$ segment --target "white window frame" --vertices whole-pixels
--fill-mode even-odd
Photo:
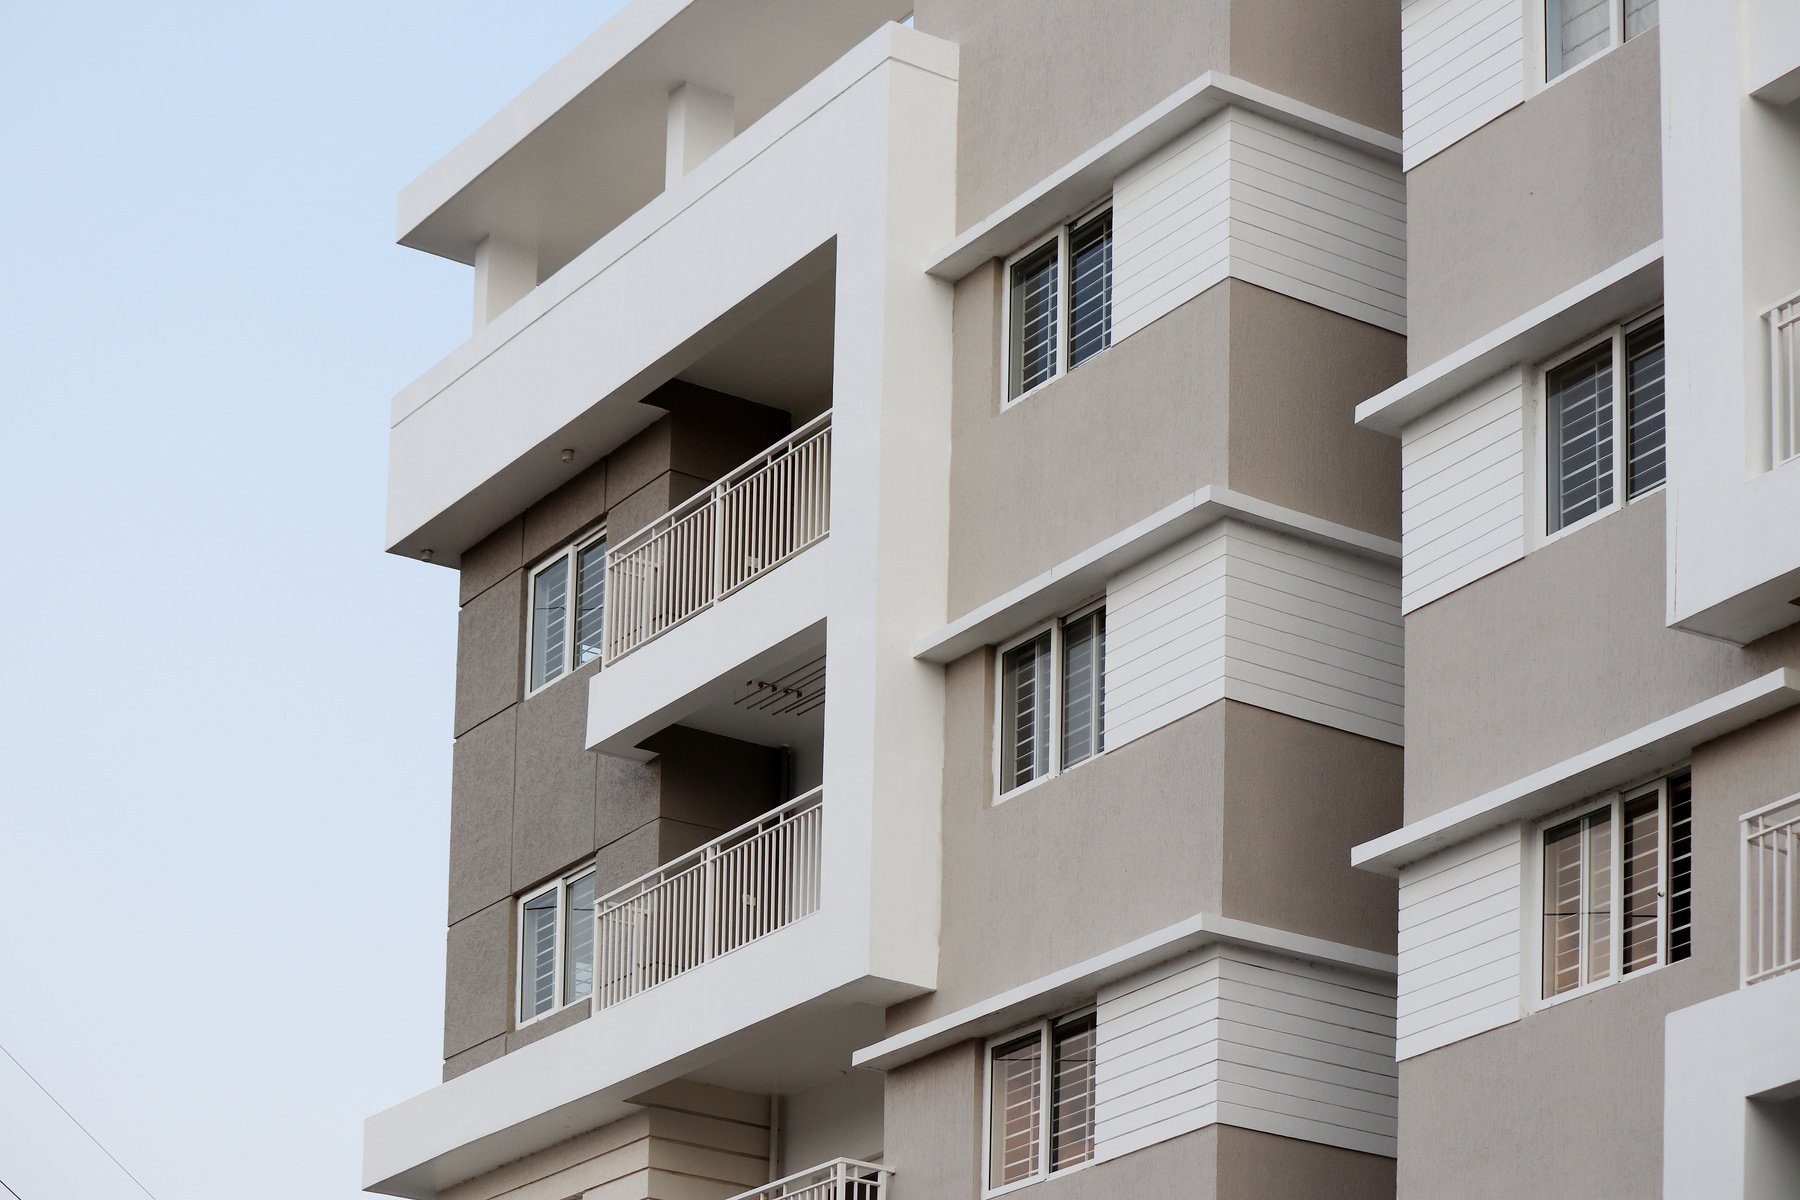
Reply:
[[[1532,58],[1533,68],[1527,75],[1527,95],[1535,94],[1573,76],[1588,66],[1601,60],[1625,44],[1625,0],[1607,0],[1609,13],[1609,39],[1607,45],[1582,62],[1554,76],[1549,75],[1549,53],[1550,31],[1547,11],[1550,0],[1524,0],[1532,14],[1526,22],[1529,34],[1535,41]],[[1660,8],[1657,20],[1656,27],[1660,27]]]
[[[1064,627],[1106,607],[1105,597],[1084,604],[1059,617],[1034,625],[1027,631],[996,647],[994,657],[995,682],[993,715],[994,741],[992,780],[995,805],[1014,798],[1049,780],[1087,765],[1105,756],[1110,749],[1103,729],[1100,748],[1093,754],[1066,768],[1062,765],[1062,713],[1065,652]],[[1037,638],[1047,631],[1051,634],[1050,660],[1051,664],[1049,768],[1042,774],[1009,790],[1002,790],[1004,754],[1011,752],[1005,744],[1008,735],[1004,721],[1005,656],[1012,650]]]
[[[1669,450],[1667,417],[1666,350],[1667,333],[1665,324],[1665,470],[1663,480],[1634,497],[1628,497],[1629,425],[1625,341],[1629,334],[1664,316],[1660,306],[1587,337],[1539,364],[1534,373],[1535,397],[1534,462],[1537,479],[1530,482],[1534,498],[1527,510],[1533,514],[1531,525],[1536,546],[1548,544],[1665,489],[1668,481],[1667,458]],[[1548,526],[1552,513],[1549,496],[1551,474],[1548,376],[1554,371],[1600,345],[1611,344],[1612,365],[1613,499],[1609,505],[1553,532]]]
[[[1054,1177],[1061,1178],[1101,1161],[1097,1146],[1089,1158],[1075,1165],[1054,1170],[1049,1169],[1051,1138],[1053,1134],[1054,1028],[1096,1013],[1098,1006],[1091,1004],[1049,1017],[1035,1020],[988,1039],[983,1046],[981,1192],[982,1200],[1007,1194]],[[1041,1071],[1039,1102],[1039,1140],[1032,1175],[998,1187],[990,1186],[993,1176],[992,1151],[993,1075],[994,1051],[997,1047],[1030,1036],[1035,1030],[1040,1039]],[[1098,1045],[1098,1025],[1096,1021],[1096,1054]]]
[[[598,863],[591,859],[555,878],[518,896],[516,902],[515,927],[515,1028],[520,1029],[558,1014],[572,1005],[591,1001],[591,995],[570,999],[564,995],[568,965],[566,959],[568,943],[566,915],[568,911],[568,890],[570,885],[596,872]],[[532,1015],[525,1012],[526,951],[525,916],[528,903],[552,892],[556,895],[554,934],[555,967],[552,1006],[542,1013]],[[596,878],[596,902],[600,898]]]
[[[575,662],[579,595],[579,554],[595,542],[607,538],[607,526],[602,522],[532,565],[526,572],[524,648],[524,680],[526,698],[532,697],[570,677],[585,664]],[[566,559],[568,595],[562,671],[539,686],[531,686],[536,616],[535,592],[537,578],[544,572]],[[596,663],[603,661],[603,654],[589,661]]]
[[[1070,338],[1069,333],[1070,233],[1113,208],[1113,198],[1110,194],[1101,201],[1064,220],[1053,230],[1037,238],[1005,260],[1000,280],[1002,295],[1001,318],[1000,398],[1003,411],[1020,403],[1060,379],[1071,369],[1068,360]],[[1056,261],[1058,288],[1057,343],[1054,369],[1043,381],[1009,398],[1013,344],[1012,330],[1012,275],[1014,266],[1054,242],[1057,246]],[[1083,365],[1105,353],[1104,348],[1083,361]],[[1113,232],[1115,252],[1117,227],[1115,221]]]
[[[1671,781],[1684,774],[1689,775],[1691,804],[1691,767],[1685,764],[1667,768],[1644,780],[1562,810],[1530,827],[1527,849],[1521,946],[1527,963],[1520,974],[1526,1013],[1541,1011],[1671,966],[1668,956]],[[1609,903],[1614,922],[1609,939],[1611,959],[1606,977],[1548,998],[1543,995],[1543,941],[1544,895],[1543,862],[1545,835],[1550,831],[1599,811],[1608,811],[1611,825],[1611,882]],[[1626,805],[1649,794],[1657,794],[1660,855],[1657,916],[1657,958],[1653,964],[1623,974],[1623,810]]]

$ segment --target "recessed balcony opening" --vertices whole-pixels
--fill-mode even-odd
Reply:
[[[808,280],[682,372],[678,379],[790,414],[791,432],[642,528],[615,541],[608,560],[605,658],[611,664],[724,600],[823,539],[829,531],[832,361],[835,300],[832,274],[827,270]]]
[[[717,680],[701,708],[642,743],[661,763],[664,812],[677,817],[684,810],[749,813],[740,824],[596,900],[595,1010],[619,1004],[808,918],[820,909],[822,878],[824,654],[809,651],[769,661],[741,677]]]

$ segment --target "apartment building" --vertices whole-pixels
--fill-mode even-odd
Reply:
[[[400,195],[399,241],[473,268],[472,337],[393,400],[388,549],[460,572],[443,1084],[368,1119],[364,1185],[377,1194],[457,1200],[902,1200],[1118,1197],[1778,1196],[1800,1169],[1792,843],[1800,826],[1800,467],[1793,466],[1800,267],[1800,14],[1776,0],[1136,0],[634,0]]]
[[[1793,863],[1800,804],[1800,469],[1794,461],[1796,295],[1800,276],[1800,6],[1756,0],[1406,0],[1401,15],[1410,320],[1407,377],[1358,406],[1358,425],[1397,437],[1402,451],[1403,590],[1408,695],[1404,824],[1354,851],[1360,866],[1398,877],[1399,1196],[1784,1197],[1800,1194],[1800,1004]]]

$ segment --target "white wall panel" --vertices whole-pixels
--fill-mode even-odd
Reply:
[[[1397,332],[1406,332],[1406,191],[1400,171],[1392,164],[1255,113],[1231,109],[1231,273],[1238,278]]]
[[[1394,1155],[1396,1100],[1392,988],[1387,980],[1236,947],[1214,947],[1178,958],[1104,989],[1099,995],[1095,1143],[1100,1158],[1122,1154],[1217,1122],[1373,1153]]]
[[[1107,602],[1105,715],[1108,746],[1115,748],[1221,698],[1225,663],[1225,524],[1220,523],[1200,532],[1124,572],[1108,584]]]
[[[1528,7],[1517,0],[1404,0],[1402,11],[1402,86],[1404,165],[1407,171],[1523,101],[1526,64],[1525,20]]]
[[[1117,747],[1224,697],[1392,742],[1403,741],[1403,644],[1397,573],[1392,567],[1261,528],[1228,521],[1209,527],[1122,573],[1108,588],[1106,720],[1109,746]]]
[[[1230,172],[1230,110],[1218,113],[1127,171],[1114,184],[1114,279],[1113,304],[1114,340],[1122,339],[1224,279],[1228,271]]]
[[[1488,380],[1402,429],[1403,612],[1410,612],[1520,558],[1525,550],[1525,450],[1522,373],[1516,368]]]
[[[1507,827],[1404,867],[1400,875],[1398,1021],[1397,1057],[1404,1059],[1519,1019],[1521,955],[1521,845],[1518,827]]]
[[[1240,109],[1225,109],[1127,171],[1114,183],[1114,337],[1126,337],[1230,275],[1398,332],[1405,330],[1405,185],[1396,166],[1324,138]]]

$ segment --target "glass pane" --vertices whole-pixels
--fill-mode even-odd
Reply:
[[[1582,903],[1586,911],[1584,934],[1584,978],[1587,983],[1600,982],[1612,976],[1612,881],[1613,871],[1612,842],[1613,832],[1610,812],[1602,811],[1585,818],[1585,841],[1584,854],[1586,874]]]
[[[1112,256],[1112,215],[1110,209],[1070,233],[1069,332],[1069,365],[1073,367],[1110,345],[1111,326]]]
[[[1104,703],[1104,609],[1096,611],[1064,624],[1063,700],[1062,705],[1062,766],[1066,768],[1098,754],[1103,747]]]
[[[1048,773],[1050,766],[1050,738],[1051,636],[1048,630],[1038,637],[1005,653],[1002,666],[1001,761],[1001,789],[1003,793]]]
[[[1053,1171],[1085,1162],[1093,1156],[1096,1029],[1095,1013],[1057,1025],[1052,1034],[1052,1119],[1049,1169]]]
[[[1542,874],[1543,887],[1542,976],[1542,994],[1546,999],[1580,987],[1582,851],[1581,822],[1575,821],[1546,832],[1544,839]]]
[[[1622,972],[1627,974],[1656,964],[1659,960],[1659,893],[1662,881],[1661,858],[1660,797],[1653,793],[1628,802],[1623,813],[1622,879],[1623,921]]]
[[[1546,0],[1546,79],[1553,79],[1603,50],[1611,43],[1611,0]]]
[[[1667,954],[1670,963],[1687,959],[1691,952],[1691,902],[1692,849],[1691,786],[1690,777],[1684,774],[1669,780],[1669,828],[1668,917]]]
[[[1058,246],[1054,241],[1013,266],[1011,280],[1010,329],[1009,398],[1016,397],[1050,378],[1055,372],[1057,359],[1058,283]]]
[[[1625,37],[1630,38],[1644,32],[1657,24],[1659,19],[1658,0],[1626,0],[1625,13]]]
[[[1625,342],[1627,405],[1627,464],[1628,496],[1634,497],[1663,483],[1666,474],[1665,451],[1664,359],[1663,322],[1658,319],[1626,334]]]
[[[998,1187],[1035,1175],[1041,1135],[1042,1039],[1036,1032],[995,1049],[993,1053],[990,1105],[990,1187]]]
[[[593,989],[595,934],[595,873],[589,872],[568,884],[566,889],[565,924],[568,946],[564,968],[563,1001],[567,1003],[590,995]]]
[[[568,559],[564,557],[536,574],[532,581],[532,627],[530,665],[530,687],[535,689],[559,677],[564,672],[567,635]]]
[[[1547,373],[1548,415],[1549,519],[1552,532],[1611,506],[1613,499],[1613,429],[1612,348],[1608,342]]]
[[[600,657],[603,651],[603,624],[605,600],[606,539],[601,538],[577,551],[576,665],[581,665]]]
[[[525,902],[521,938],[521,1015],[527,1018],[551,1011],[555,1007],[557,892],[553,889]]]

